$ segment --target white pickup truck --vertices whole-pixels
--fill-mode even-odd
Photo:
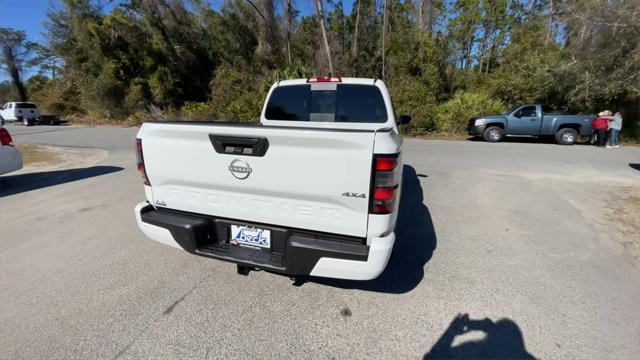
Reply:
[[[25,126],[29,126],[33,125],[40,114],[36,105],[32,103],[26,102],[9,102],[4,104],[0,110],[0,121],[3,125],[5,121],[22,121]]]
[[[143,176],[146,200],[134,208],[139,227],[150,238],[197,255],[237,263],[240,275],[256,268],[296,276],[306,275],[344,279],[365,280],[376,278],[386,267],[395,241],[395,229],[402,179],[401,136],[397,126],[411,121],[410,116],[400,116],[397,122],[388,90],[382,81],[362,78],[314,77],[306,79],[279,81],[271,87],[258,124],[218,122],[148,122],[141,127],[137,135],[138,169]]]

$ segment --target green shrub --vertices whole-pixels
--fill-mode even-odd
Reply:
[[[457,93],[453,98],[437,107],[436,118],[437,128],[443,132],[451,134],[463,134],[467,125],[469,119],[483,115],[499,113],[504,109],[503,103],[495,99],[489,97],[483,93],[474,93],[466,92],[464,93]]]
[[[211,102],[186,102],[180,109],[179,113],[179,117],[184,119],[191,120],[213,120],[217,117],[213,106]]]
[[[391,82],[390,87],[391,96],[394,102],[396,116],[405,115],[411,115],[412,121],[405,130],[407,133],[416,134],[421,134],[438,131],[435,115],[435,99],[434,92],[430,86],[424,83],[417,78],[407,76],[403,76]]]

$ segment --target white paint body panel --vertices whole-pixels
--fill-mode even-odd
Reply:
[[[145,201],[140,203],[135,206],[134,210],[137,222],[139,227],[147,237],[159,242],[182,250],[182,249],[174,239],[171,233],[167,229],[142,222],[140,210],[149,204]]]
[[[352,133],[329,131],[311,131],[281,128],[190,125],[145,124],[140,131],[147,174],[152,185],[153,203],[168,208],[259,223],[271,224],[362,237],[366,236],[371,167],[375,134],[371,132]],[[270,147],[264,157],[217,153],[210,142],[209,134],[255,137],[267,137]],[[246,179],[237,179],[229,170],[230,163],[238,158],[250,165],[252,171]],[[342,196],[344,192],[365,193],[367,198],[355,198]]]
[[[369,280],[374,279],[380,275],[385,269],[391,254],[395,240],[395,234],[392,232],[385,237],[373,238],[370,239],[370,249],[367,261],[358,261],[323,257],[317,262],[310,275],[314,276],[355,280]]]

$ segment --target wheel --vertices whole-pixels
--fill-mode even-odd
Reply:
[[[497,126],[491,126],[484,130],[483,137],[485,141],[490,142],[498,142],[502,140],[504,136],[504,130],[501,128]]]
[[[571,128],[565,128],[561,129],[556,133],[555,138],[556,142],[561,145],[572,145],[576,142],[578,137],[578,133],[575,129]]]

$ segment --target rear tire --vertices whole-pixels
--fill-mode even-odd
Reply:
[[[555,136],[555,141],[556,139],[557,144],[564,145],[571,145],[575,144],[578,138],[578,133],[575,129],[571,128],[563,128],[558,131]]]
[[[497,126],[491,126],[484,130],[483,137],[486,142],[499,142],[503,139],[504,135],[504,130],[501,128]]]

